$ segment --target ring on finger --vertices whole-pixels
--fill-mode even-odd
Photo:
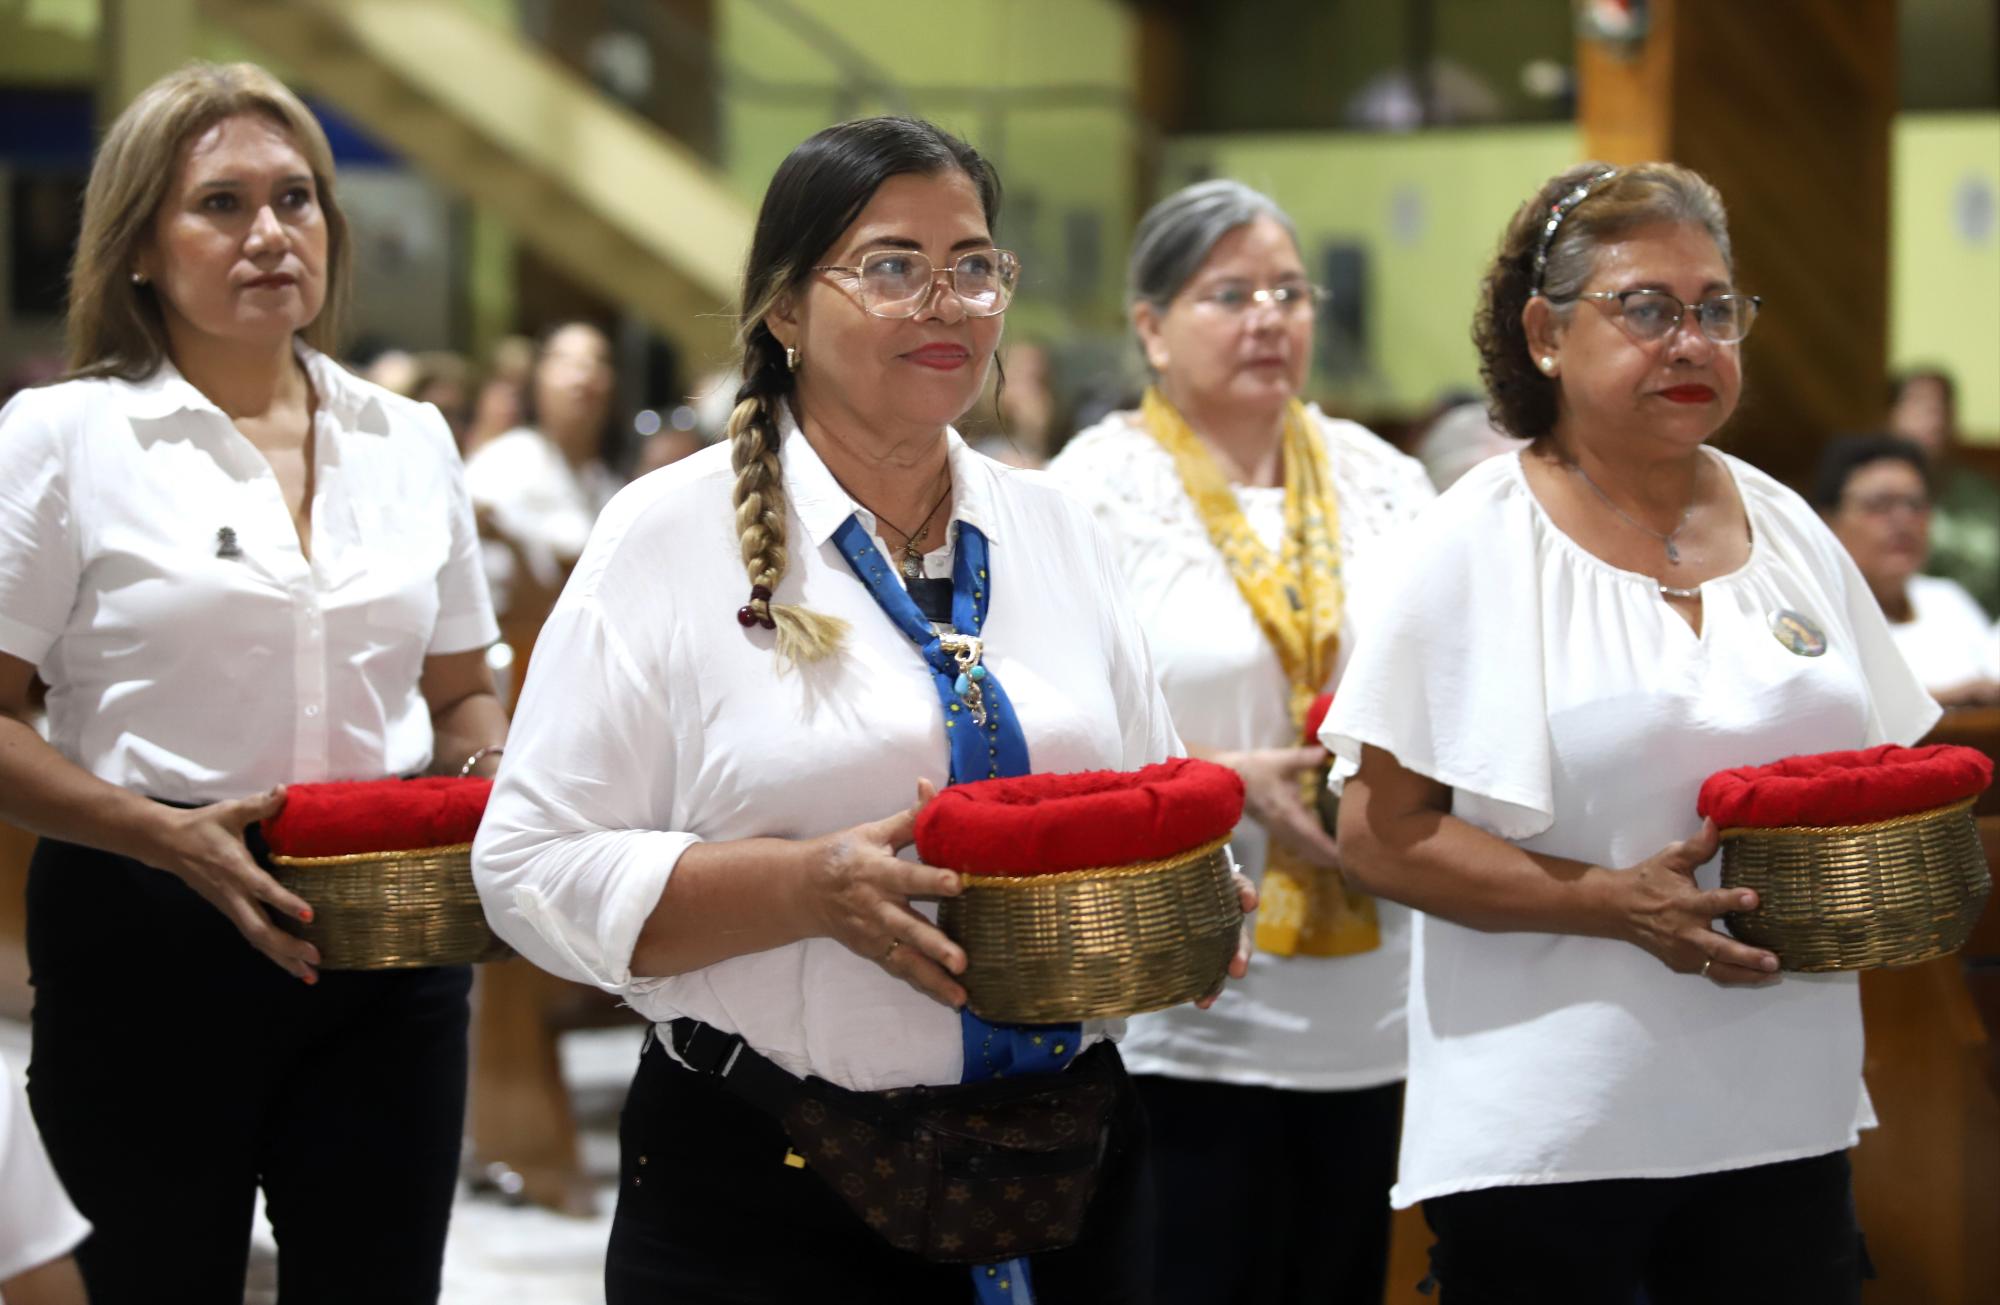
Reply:
[[[1710,956],[1705,959],[1700,969],[1699,973],[1700,977],[1706,978],[1714,961],[1714,957]]]
[[[886,966],[892,959],[896,952],[903,944],[899,937],[891,940],[883,955],[881,963]]]

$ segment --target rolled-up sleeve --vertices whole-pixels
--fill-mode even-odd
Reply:
[[[572,592],[561,601],[542,632],[473,857],[474,877],[489,920],[501,937],[535,964],[555,974],[615,992],[641,992],[649,985],[632,977],[631,957],[642,927],[659,901],[679,858],[699,838],[675,830],[675,778],[695,761],[685,750],[699,746],[698,704],[675,702],[667,687],[685,678],[650,673],[635,658],[594,596]],[[676,732],[676,719],[697,722],[696,727]]]
[[[67,624],[76,601],[81,575],[81,552],[73,518],[65,443],[68,427],[77,420],[74,398],[53,390],[29,390],[0,408],[0,651],[35,666],[43,661]]]

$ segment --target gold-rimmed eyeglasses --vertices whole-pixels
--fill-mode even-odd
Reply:
[[[1672,335],[1679,327],[1686,312],[1692,310],[1701,333],[1717,344],[1738,343],[1747,336],[1762,304],[1759,296],[1727,293],[1711,295],[1690,306],[1666,290],[1638,289],[1617,292],[1580,292],[1576,298],[1617,305],[1613,310],[1632,337],[1642,342],[1654,342]]]
[[[911,318],[923,311],[940,276],[945,277],[969,317],[995,317],[1006,310],[1020,278],[1021,260],[1011,251],[989,248],[961,253],[948,268],[939,269],[923,252],[904,250],[876,250],[863,255],[856,266],[817,266],[814,271],[843,274],[853,280],[863,310],[871,315],[887,318]]]

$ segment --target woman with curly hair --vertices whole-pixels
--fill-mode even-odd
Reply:
[[[1715,928],[1717,916],[1754,905],[1754,894],[1717,886],[1717,830],[1695,817],[1698,786],[1713,771],[1805,753],[1916,741],[1939,714],[1899,655],[1866,583],[1814,511],[1775,480],[1707,446],[1733,413],[1742,387],[1741,347],[1759,304],[1736,285],[1722,200],[1704,179],[1675,165],[1583,166],[1551,179],[1513,218],[1486,280],[1475,333],[1497,422],[1532,444],[1467,473],[1430,512],[1388,613],[1356,654],[1324,731],[1346,783],[1338,839],[1348,873],[1369,890],[1415,908],[1407,1104],[1396,1203],[1421,1203],[1438,1239],[1432,1261],[1447,1304],[1525,1301],[1674,1305],[1721,1298],[1819,1305],[1857,1301],[1865,1259],[1853,1214],[1846,1151],[1873,1116],[1861,1081],[1862,1029],[1854,974],[1778,974],[1778,957]]]

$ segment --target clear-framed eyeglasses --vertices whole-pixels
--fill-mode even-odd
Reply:
[[[843,274],[853,281],[862,309],[871,315],[887,318],[910,318],[922,312],[940,275],[947,279],[950,291],[959,298],[968,317],[998,316],[1007,309],[1020,277],[1020,259],[1010,251],[990,247],[961,253],[948,268],[940,269],[922,252],[906,250],[875,250],[863,255],[856,266],[816,266],[815,271]]]
[[[1226,282],[1195,296],[1195,302],[1212,306],[1226,313],[1239,316],[1260,305],[1269,304],[1283,317],[1312,312],[1326,295],[1320,288],[1305,282],[1288,282],[1270,287],[1254,287],[1246,283]]]
[[[1638,289],[1619,292],[1582,292],[1575,297],[1608,305],[1634,340],[1651,343],[1668,337],[1678,329],[1686,312],[1692,309],[1700,331],[1712,342],[1725,345],[1740,342],[1748,335],[1761,306],[1760,296],[1725,293],[1709,296],[1690,306],[1668,291],[1651,289]]]

